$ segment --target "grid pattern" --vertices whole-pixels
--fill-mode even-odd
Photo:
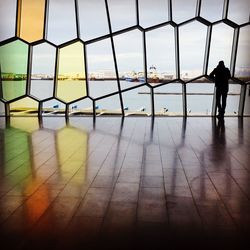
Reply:
[[[71,113],[72,108],[76,102],[86,101],[92,104],[89,114],[98,115],[97,106],[98,102],[114,96],[119,98],[119,111],[110,113],[126,116],[126,107],[124,103],[124,97],[127,92],[146,86],[149,91],[151,106],[151,115],[155,116],[155,93],[159,87],[178,82],[182,87],[182,116],[188,116],[187,99],[187,85],[205,77],[209,82],[209,63],[213,29],[220,24],[233,30],[233,35],[231,51],[230,68],[233,83],[240,85],[240,95],[237,115],[243,116],[247,87],[250,79],[238,77],[235,73],[236,64],[239,47],[240,34],[242,30],[249,27],[249,19],[245,22],[238,23],[237,21],[229,19],[229,6],[232,1],[224,0],[220,20],[212,21],[202,15],[202,5],[205,1],[197,0],[195,12],[192,17],[177,21],[175,18],[173,6],[177,1],[167,0],[162,8],[166,6],[166,21],[160,22],[145,27],[141,23],[142,18],[141,1],[122,1],[128,4],[133,3],[135,7],[135,22],[120,27],[115,24],[115,19],[112,15],[119,10],[115,9],[111,1],[102,1],[107,19],[107,33],[90,39],[84,39],[82,35],[82,29],[84,25],[81,21],[81,11],[84,1],[76,0],[71,1],[73,7],[69,11],[74,19],[71,30],[66,40],[59,37],[52,39],[54,30],[59,29],[58,22],[52,22],[53,16],[50,16],[55,0],[42,0],[36,1],[32,9],[30,5],[33,1],[25,0],[17,0],[16,8],[15,36],[2,40],[0,44],[1,62],[1,102],[5,110],[4,115],[9,116],[19,101],[24,107],[26,103],[33,102],[36,108],[29,113],[36,113],[40,116],[46,113],[45,107],[47,102],[55,100],[66,106],[62,111],[53,113],[62,113],[67,116]],[[147,33],[158,30],[164,27],[168,27],[173,30],[174,38],[175,71],[173,79],[164,81],[156,85],[150,83],[148,78],[147,45]],[[142,38],[143,64],[143,73],[145,81],[126,88],[122,87],[119,69],[119,62],[117,51],[116,38],[134,31],[140,33]],[[90,93],[90,75],[88,71],[88,47],[109,39],[117,85],[110,93],[104,93],[96,97]],[[180,29],[191,23],[200,24],[206,30],[206,34],[202,74],[186,81],[181,75]],[[40,96],[32,94],[32,66],[37,46],[48,46],[54,56],[50,61],[53,68],[53,92],[48,96]],[[81,70],[76,69],[79,81],[71,87],[65,88],[63,81],[68,67],[67,62],[68,57],[73,58],[74,64],[79,66]],[[21,67],[17,71],[22,80],[18,82],[18,87],[9,87],[4,70],[5,64],[11,64],[12,68]],[[17,67],[8,59],[11,52],[14,60],[23,60]],[[215,104],[213,100],[211,115],[215,115]],[[31,8],[34,16],[29,16]]]

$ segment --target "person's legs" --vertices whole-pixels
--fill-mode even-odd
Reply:
[[[221,115],[224,116],[226,105],[227,96],[227,92],[223,92],[225,93],[222,93],[222,104],[221,111]]]
[[[221,92],[217,87],[216,92],[216,106],[218,109],[219,114],[218,114],[220,117],[222,110],[222,108],[220,100],[221,98],[222,93]]]

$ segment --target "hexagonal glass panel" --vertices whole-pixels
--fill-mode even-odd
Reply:
[[[174,30],[172,26],[164,26],[164,27],[153,30],[146,33],[146,38],[147,60],[147,82],[153,85],[173,80],[176,76],[175,61],[175,53],[174,34]]]
[[[18,97],[24,95],[26,91],[27,68],[28,52],[28,45],[18,40],[6,44],[0,47],[0,60],[1,68],[2,86],[3,98],[8,101]]]
[[[111,22],[112,31],[115,31],[123,29],[132,26],[136,25],[137,21],[136,20],[136,5],[134,0],[125,0],[127,1],[121,0],[108,0],[108,5]]]
[[[151,108],[151,99],[150,88],[146,86],[142,86],[128,91],[122,92],[123,101],[125,113],[127,115],[149,115],[152,113]]]
[[[197,0],[176,0],[172,1],[172,17],[174,22],[179,23],[195,17],[196,7]]]
[[[224,0],[202,0],[201,3],[201,11],[200,15],[205,19],[211,22],[214,22],[222,19],[223,10]]]
[[[80,101],[76,102],[75,102],[69,105],[69,114],[72,115],[92,115],[93,113],[93,101],[91,99],[87,98],[84,99]]]
[[[38,110],[38,102],[28,97],[26,97],[17,101],[10,103],[10,114],[13,115],[32,115],[37,114]]]
[[[204,58],[206,40],[207,28],[206,26],[200,23],[195,21],[196,22],[189,23],[180,27],[179,32],[179,37],[180,59],[180,68],[181,78],[184,80],[188,80],[198,76],[202,75]]]
[[[18,36],[23,39],[29,42],[31,42],[42,39],[43,38],[44,24],[45,4],[45,0],[21,0],[18,6],[19,10],[18,11]]]
[[[111,43],[110,39],[106,39],[87,45],[87,55],[88,77],[89,94],[92,98],[96,98],[111,93],[118,91],[118,86],[115,69],[112,50]]]
[[[250,115],[250,84],[248,85],[247,86],[247,87],[245,99],[244,114],[246,115]]]
[[[73,39],[76,38],[76,26],[75,5],[74,0],[49,0],[49,4],[48,23],[47,38],[49,41],[57,45],[58,45]]]
[[[238,24],[249,22],[250,8],[250,1],[248,0],[230,0],[229,3],[228,15],[228,19],[237,23]]]
[[[187,113],[189,116],[196,115],[211,115],[212,109],[213,100],[214,92],[214,83],[205,78],[202,78],[190,83],[186,83],[187,101]]]
[[[227,103],[225,113],[225,115],[235,116],[239,115],[238,114],[239,103],[240,99],[241,85],[233,81],[230,81],[229,84],[229,89],[227,99]]]
[[[31,86],[30,93],[35,97],[41,100],[45,99],[46,98],[52,97],[53,93],[54,83],[55,59],[56,55],[56,48],[47,43],[41,43],[43,44],[35,45],[33,48],[32,59],[31,82]]]
[[[236,61],[235,76],[242,80],[246,82],[250,80],[250,25],[243,27],[240,29],[238,45],[237,56]]]
[[[142,27],[146,28],[154,25],[168,21],[168,0],[153,0],[155,1],[147,0],[139,0],[139,14],[140,12],[139,19],[140,17],[139,23]]]
[[[0,31],[1,29],[0,36],[0,41],[10,38],[15,36],[15,31],[16,7],[17,1],[15,0],[7,0],[9,1],[4,0],[0,0]]]
[[[77,42],[59,49],[58,62],[59,62],[58,71],[56,91],[56,96],[62,100],[66,102],[70,102],[80,98],[86,96],[86,79],[84,61],[84,50],[82,42]]]
[[[0,116],[4,116],[5,114],[5,107],[4,103],[0,101]]]
[[[66,105],[58,100],[56,99],[51,99],[53,100],[46,101],[42,103],[42,114],[45,115],[65,115],[65,111]]]
[[[119,95],[113,95],[111,96],[106,98],[100,99],[96,101],[96,113],[98,116],[101,115],[112,115],[121,114],[121,107],[120,102]]]
[[[95,0],[78,0],[79,22],[81,37],[83,40],[87,40],[95,38],[109,33],[108,21],[107,16],[106,10],[105,1]]]
[[[180,83],[170,83],[162,86],[156,87],[154,89],[155,112],[156,115],[165,116],[179,115],[183,115],[183,111],[182,90],[182,84]]]
[[[210,49],[209,57],[209,61],[208,74],[217,66],[219,61],[223,60],[226,67],[230,67],[230,62],[232,47],[234,29],[229,26],[223,23],[221,23],[214,26],[213,25],[212,33]]]
[[[128,88],[146,81],[145,80],[143,52],[142,34],[139,30],[134,30],[124,34],[118,35],[114,37],[115,50],[118,68],[119,73],[119,77],[124,80],[121,80],[121,88],[124,89]]]

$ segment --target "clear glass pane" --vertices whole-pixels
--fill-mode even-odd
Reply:
[[[28,45],[18,40],[13,42],[6,44],[0,47],[0,58],[1,70],[2,84],[3,98],[6,100],[11,100],[17,97],[24,95],[26,90],[27,67],[28,51]]]
[[[217,65],[219,61],[223,60],[225,64],[226,68],[230,66],[230,64],[231,55],[233,38],[234,29],[225,24],[221,23],[220,24],[213,26],[212,32],[211,43],[209,61],[208,73],[210,73]]]
[[[141,115],[139,114],[146,115],[151,114],[151,101],[150,88],[146,86],[143,86],[138,88],[123,92],[122,95],[125,112],[126,115],[137,115],[135,114]]]
[[[135,30],[114,37],[115,51],[117,60],[119,75],[120,78],[125,79],[121,83],[121,88],[124,89],[135,85],[140,83],[140,81],[145,82],[144,63],[143,57],[144,57],[143,53],[142,34],[139,30]]]
[[[150,83],[156,84],[160,82],[173,80],[176,76],[175,71],[176,73],[175,66],[175,53],[174,34],[174,30],[172,26],[167,26],[150,31],[146,33],[146,40],[147,56],[148,72],[147,81]]]
[[[108,4],[110,16],[111,21],[112,31],[116,31],[122,29],[132,26],[136,25],[136,9],[135,0],[125,0],[127,1],[121,0],[108,0]]]
[[[74,0],[50,0],[49,3],[48,29],[47,39],[51,42],[56,44],[57,45],[58,45],[73,39],[76,38],[76,24],[75,9],[75,5]]]
[[[109,38],[104,40],[87,45],[87,53],[88,57],[87,58],[89,86],[89,95],[94,98],[95,98],[111,93],[118,91],[118,85],[116,77],[115,69],[112,51],[111,42]]]
[[[114,95],[112,96],[98,100],[97,102],[96,100],[96,114],[99,115],[104,115],[117,114],[121,114],[121,107],[120,102],[119,95]]]
[[[239,24],[249,22],[250,8],[250,1],[248,0],[230,0],[229,2],[228,19],[229,19]]]
[[[182,84],[178,83],[171,83],[158,87],[154,88],[155,113],[157,115],[165,115],[169,116],[174,115],[183,115],[183,111],[182,92]]]
[[[106,9],[105,5],[105,1],[95,0],[78,0],[79,21],[80,27],[81,38],[84,40],[87,40],[95,38],[109,33],[108,23]]]
[[[10,111],[11,115],[22,115],[20,116],[27,115],[32,115],[37,114],[38,108],[38,102],[28,97],[26,97],[24,98],[12,103],[10,103]]]
[[[47,43],[43,43],[33,47],[32,63],[31,82],[31,94],[41,100],[47,98],[51,97],[53,95],[54,79],[55,62],[56,50],[55,48]]]
[[[0,0],[0,31],[1,29],[0,36],[0,41],[10,38],[15,36],[15,30],[16,12],[16,5],[17,1],[15,0],[7,0],[9,1],[4,0]]]
[[[240,30],[238,45],[237,55],[235,72],[235,76],[246,82],[250,80],[250,25],[243,27]]]
[[[88,115],[93,113],[93,104],[91,99],[87,98],[80,101],[73,103],[69,106],[69,114],[72,115]]]
[[[21,0],[19,6],[18,24],[19,30],[18,35],[23,39],[29,42],[32,42],[43,38],[44,22],[44,20],[45,0]]]
[[[201,3],[201,11],[200,15],[207,20],[211,22],[214,22],[222,19],[223,10],[224,0],[202,0]]]
[[[187,24],[180,27],[179,43],[180,49],[180,65],[181,79],[186,80],[202,75],[204,58],[207,29],[206,26],[198,22],[193,22]]]
[[[214,92],[214,83],[204,78],[201,79],[191,83],[186,84],[187,98],[187,111],[188,115],[192,116],[193,115],[211,115],[212,109],[213,100]]]
[[[56,99],[53,99],[45,102],[43,102],[42,111],[43,115],[65,115],[65,104],[64,104]]]
[[[233,115],[237,116],[238,115],[239,101],[240,99],[241,85],[236,83],[232,81],[230,81],[229,84],[229,90],[227,98],[227,103],[225,113],[225,115]]]
[[[5,115],[5,106],[3,102],[0,102],[0,116]]]
[[[79,98],[86,96],[86,84],[84,62],[84,52],[83,45],[80,41],[70,45],[62,48],[59,51],[59,66],[57,80],[57,97],[66,102],[70,102]]]
[[[172,2],[172,17],[174,22],[179,23],[195,17],[196,8],[196,4],[197,0],[175,0],[173,1]]]
[[[153,0],[155,1],[149,0],[139,0],[139,14],[140,12],[139,18],[140,16],[139,24],[143,27],[145,28],[151,26],[164,22],[168,21],[168,0]]]

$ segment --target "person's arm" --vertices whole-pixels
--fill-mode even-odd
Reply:
[[[213,79],[214,81],[215,75],[215,68],[209,75],[209,77]]]

